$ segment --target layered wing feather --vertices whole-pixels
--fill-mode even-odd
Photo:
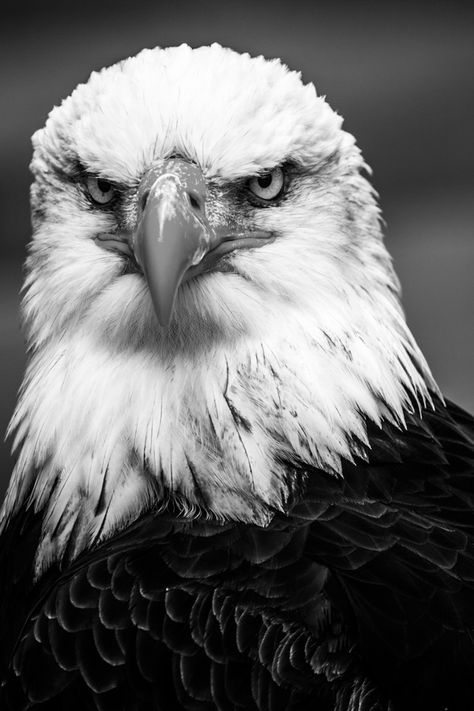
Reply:
[[[251,531],[241,528],[204,525],[190,528],[167,519],[150,516],[122,538],[82,558],[51,586],[18,638],[2,694],[2,708],[17,710],[30,708],[131,709],[269,709],[306,708],[311,699],[319,701],[322,709],[333,709],[339,687],[343,689],[350,664],[349,639],[340,636],[341,620],[335,617],[323,592],[327,575],[326,568],[304,558],[305,534],[281,527],[273,531]]]
[[[3,604],[14,610],[12,596],[18,599],[18,615],[3,618],[4,679],[0,695],[2,709],[137,709],[255,709],[262,710],[318,708],[322,710],[463,709],[466,696],[474,691],[473,631],[474,627],[474,426],[472,420],[455,406],[438,404],[436,411],[408,415],[405,431],[390,425],[370,430],[370,449],[337,478],[318,470],[294,472],[305,481],[305,493],[286,516],[278,513],[269,527],[179,521],[172,511],[144,516],[126,531],[60,569],[53,569],[35,585],[31,583],[32,553],[9,565],[9,575],[16,570],[14,587],[3,581]],[[24,511],[8,530],[2,547],[5,570],[17,540],[33,550],[38,533],[36,517]]]

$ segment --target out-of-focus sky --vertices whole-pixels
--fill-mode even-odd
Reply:
[[[1,235],[0,246],[0,429],[4,432],[11,413],[24,366],[24,350],[18,323],[18,291],[21,284],[21,266],[30,232],[28,203],[30,135],[45,122],[48,111],[93,71],[147,47],[188,43],[195,46],[216,41],[241,51],[281,58],[292,67],[302,70],[304,81],[313,81],[317,89],[345,119],[345,128],[355,134],[368,162],[374,170],[373,182],[379,192],[387,226],[387,244],[402,282],[407,318],[445,395],[474,411],[474,200],[474,90],[474,11],[461,2],[412,2],[336,0],[322,2],[242,0],[235,2],[167,0],[148,2],[115,0],[15,3],[4,0],[0,33],[0,66],[2,109],[0,113],[0,153],[2,173],[0,184]],[[0,451],[0,497],[10,473],[9,444]]]

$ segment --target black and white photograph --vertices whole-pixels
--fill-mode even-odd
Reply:
[[[474,700],[474,9],[461,2],[281,1],[154,0],[17,3],[6,0],[0,32],[2,107],[0,118],[1,183],[0,342],[0,711],[471,711]]]

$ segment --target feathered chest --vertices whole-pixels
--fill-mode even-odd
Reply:
[[[46,508],[42,558],[45,565],[61,553],[73,530],[77,549],[122,527],[144,510],[172,499],[188,517],[200,512],[226,520],[237,520],[265,525],[277,510],[285,510],[298,483],[288,472],[288,463],[310,464],[337,475],[341,473],[341,462],[363,452],[367,442],[365,419],[379,422],[385,417],[400,421],[410,392],[425,394],[426,387],[412,362],[412,354],[393,342],[385,353],[381,336],[369,343],[358,333],[329,337],[324,333],[309,338],[295,328],[284,337],[279,333],[264,340],[247,340],[228,346],[215,346],[204,352],[163,357],[143,349],[126,352],[100,346],[91,336],[80,332],[72,339],[40,350],[32,359],[25,380],[22,396],[11,426],[16,432],[16,443],[21,449],[11,491],[15,491],[17,507],[29,489],[37,508]],[[5,511],[12,510],[15,504],[8,496]]]

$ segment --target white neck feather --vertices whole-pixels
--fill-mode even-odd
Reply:
[[[199,508],[220,518],[266,524],[275,509],[284,509],[289,493],[288,476],[281,460],[306,462],[338,475],[341,471],[341,460],[350,460],[366,437],[366,418],[378,423],[387,418],[402,424],[409,397],[426,402],[430,376],[393,295],[388,291],[375,295],[377,311],[360,302],[355,291],[345,306],[344,319],[326,311],[325,323],[331,323],[331,335],[322,328],[315,309],[300,315],[289,304],[279,320],[268,323],[260,338],[244,338],[229,347],[210,347],[198,356],[177,354],[169,360],[145,350],[111,352],[80,328],[68,339],[55,340],[33,355],[25,379],[23,391],[11,424],[20,453],[4,508],[4,518],[21,504],[28,491],[36,508],[45,510],[44,537],[37,556],[42,568],[61,555],[74,528],[76,552],[94,541],[108,536],[150,506],[164,502],[170,493],[181,501],[184,515],[194,516]]]

